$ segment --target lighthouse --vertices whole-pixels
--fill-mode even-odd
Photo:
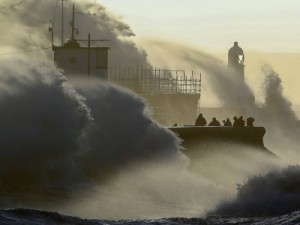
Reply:
[[[230,76],[232,76],[237,80],[242,80],[244,83],[244,69],[245,65],[244,64],[245,58],[243,50],[239,47],[238,42],[234,42],[234,46],[229,49],[228,56],[228,69]]]

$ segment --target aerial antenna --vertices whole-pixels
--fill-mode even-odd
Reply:
[[[71,22],[72,30],[72,35],[71,40],[74,40],[75,24],[75,5],[73,2],[72,20],[72,24]]]
[[[86,12],[88,13],[80,12],[76,12],[75,9],[75,5],[73,4],[72,20],[70,23],[70,24],[72,28],[72,35],[71,40],[75,40],[75,34],[78,35],[79,33],[79,29],[75,27],[75,14],[85,15],[96,16],[96,14],[94,13]]]
[[[62,41],[61,39],[62,43],[62,47],[64,44],[64,0],[60,0],[62,1],[62,26],[61,24],[62,32],[61,36],[62,34]]]
[[[51,26],[50,28],[49,26],[49,32],[51,32],[51,36],[52,48],[54,45],[54,21],[50,20]]]
[[[62,9],[61,14],[62,17],[61,24],[62,22],[61,27],[62,31],[61,32],[61,37],[62,47],[64,44],[64,1],[68,1],[66,0],[59,0],[62,2],[62,6],[61,11]]]

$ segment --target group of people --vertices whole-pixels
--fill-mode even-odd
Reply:
[[[241,115],[239,118],[236,116],[233,117],[233,118],[233,123],[231,122],[229,118],[226,118],[228,119],[221,121],[223,122],[223,126],[229,127],[233,126],[234,127],[245,127],[245,126],[249,127],[253,127],[253,124],[255,120],[253,117],[250,117],[245,121]],[[198,126],[206,126],[207,124],[207,122],[205,118],[203,117],[202,113],[200,113],[196,121],[195,125]],[[211,122],[207,125],[209,126],[221,126],[221,123],[215,118],[217,117],[213,117]]]

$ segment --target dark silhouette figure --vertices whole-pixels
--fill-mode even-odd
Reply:
[[[245,127],[245,121],[243,120],[243,116],[240,116],[237,121],[238,121],[237,124],[238,122],[238,127]]]
[[[212,121],[209,123],[209,126],[221,126],[219,121],[215,119],[217,118],[213,117]]]
[[[233,118],[234,123],[233,121],[233,127],[238,127],[238,119],[235,115]]]
[[[256,120],[252,117],[248,117],[250,118],[247,118],[247,127],[254,127],[253,124],[253,122]]]
[[[177,127],[177,123],[176,122],[173,126],[173,127]]]
[[[202,113],[200,113],[195,123],[196,126],[205,126],[207,123],[206,119],[203,117]]]
[[[229,118],[225,119],[227,120],[223,120],[224,126],[228,126],[226,127],[232,126],[232,124]]]

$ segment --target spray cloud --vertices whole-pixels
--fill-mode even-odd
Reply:
[[[86,202],[87,206],[92,203],[96,212],[87,212],[82,209],[87,208],[85,204],[73,207],[67,206],[60,209],[70,213],[74,212],[95,217],[101,211],[108,217],[122,218],[143,216],[141,217],[194,216],[203,213],[213,206],[225,194],[230,194],[228,190],[202,178],[201,173],[195,176],[186,170],[189,161],[179,152],[179,140],[167,130],[154,122],[144,112],[145,106],[142,99],[127,91],[96,82],[92,85],[79,84],[75,81],[67,85],[64,79],[53,65],[43,64],[42,71],[36,69],[41,65],[25,59],[8,58],[1,66],[2,94],[0,101],[0,113],[2,121],[1,153],[1,204],[6,207],[29,206],[47,208],[40,203],[46,200],[65,202],[65,198],[61,201],[62,191],[53,192],[44,190],[65,190],[73,201],[82,202],[82,198],[76,198],[87,190],[93,190]],[[172,54],[159,53],[166,67],[174,67],[170,62],[179,65],[202,68],[209,73],[210,87],[223,104],[231,106],[241,105],[252,111],[259,118],[263,110],[268,111],[270,107],[260,108],[253,104],[251,90],[247,85],[238,83],[226,76],[227,72],[225,66],[213,57],[198,51],[184,48],[160,42],[151,45]],[[10,48],[21,50],[38,46],[49,46],[50,35],[46,32],[49,24],[47,15],[54,2],[33,0],[12,2],[4,0],[1,5],[0,21],[6,21],[10,25],[14,25],[19,34],[14,36],[9,33],[1,37],[2,48]],[[95,13],[101,17],[81,16],[77,23],[80,30],[79,38],[84,39],[88,31],[93,30],[92,36],[110,39],[112,65],[124,65],[147,63],[145,53],[139,51],[137,47],[123,38],[133,34],[129,27],[104,11],[104,7],[92,4],[87,1],[76,1],[78,11]],[[122,211],[117,206],[121,200],[130,201],[133,208]],[[55,29],[59,31],[59,14],[55,14]],[[277,98],[267,98],[266,105],[283,95],[279,90]],[[37,13],[27,16],[30,9],[35,9]],[[4,22],[0,22],[8,33],[8,26]],[[289,107],[285,103],[286,99],[282,98],[282,107]],[[180,64],[175,60],[170,60],[170,55],[180,60]],[[41,54],[46,58],[50,58],[49,52]],[[57,31],[55,39],[57,44],[60,35]],[[108,208],[101,203],[107,201]],[[34,196],[38,199],[28,202]],[[71,11],[69,4],[65,10]],[[156,210],[158,205],[163,207]]]

